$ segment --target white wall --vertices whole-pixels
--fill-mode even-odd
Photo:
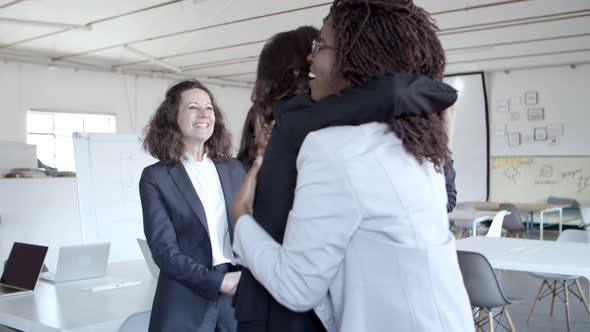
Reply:
[[[43,178],[39,179],[0,179],[0,262],[7,259],[14,241],[50,246],[45,263],[54,268],[57,260],[58,248],[63,245],[76,244],[81,243],[81,231],[76,184],[76,178]],[[0,270],[4,266],[0,263]]]
[[[251,89],[245,89],[230,87],[224,87],[213,85],[208,85],[217,102],[225,115],[226,125],[232,136],[232,141],[234,149],[235,153],[239,147],[242,130],[247,113],[251,106]]]
[[[491,156],[546,156],[567,155],[590,156],[590,122],[590,105],[588,93],[590,89],[590,65],[580,65],[573,69],[567,66],[537,69],[521,70],[506,72],[493,72],[489,74],[490,90],[489,106],[490,114]],[[558,137],[557,143],[549,141],[533,141],[534,128],[542,128],[554,124],[563,124],[563,136]],[[523,99],[526,91],[536,91],[538,95],[538,105],[525,105],[524,101],[508,106],[508,112],[499,109],[498,103],[503,100],[508,101],[512,98]],[[521,142],[519,146],[508,146],[508,136],[496,134],[496,128],[506,126],[506,133],[521,133]],[[527,117],[527,110],[534,107],[543,107],[545,120],[529,121]],[[518,120],[510,119],[513,114],[519,116]],[[532,142],[528,141],[533,138]]]
[[[26,112],[31,109],[40,109],[114,114],[117,116],[117,133],[141,133],[156,108],[163,99],[166,90],[172,82],[166,79],[138,77],[126,75],[59,68],[48,69],[47,66],[0,62],[0,140],[26,142]],[[234,147],[238,147],[243,121],[250,105],[250,89],[209,85],[226,115],[229,129],[234,138]]]

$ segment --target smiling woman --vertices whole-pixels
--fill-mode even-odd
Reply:
[[[187,80],[172,86],[166,93],[166,98],[162,103],[146,128],[146,136],[144,142],[144,148],[154,157],[165,163],[175,163],[180,162],[185,152],[191,152],[194,148],[202,146],[204,150],[200,152],[201,156],[205,151],[208,157],[215,161],[221,161],[229,158],[231,146],[231,137],[224,123],[224,118],[210,91],[197,80]],[[192,121],[200,120],[200,124]]]
[[[241,275],[234,263],[230,237],[233,232],[233,224],[229,222],[227,208],[232,201],[244,177],[244,171],[240,162],[229,157],[230,139],[223,120],[223,116],[209,90],[196,80],[187,80],[172,86],[147,127],[144,147],[153,156],[161,161],[144,169],[140,182],[140,193],[143,215],[144,232],[154,260],[161,272],[159,277],[150,318],[150,331],[235,331],[236,323],[231,302]]]

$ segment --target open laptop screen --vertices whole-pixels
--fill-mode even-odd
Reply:
[[[30,290],[34,289],[42,267],[48,248],[45,246],[41,246],[16,242],[15,242],[11,251],[2,276],[1,281],[6,284],[17,287]]]

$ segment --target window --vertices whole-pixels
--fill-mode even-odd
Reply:
[[[75,132],[116,133],[116,118],[114,115],[92,114],[84,114],[38,111],[29,111],[27,114],[27,143],[37,145],[37,158],[47,165],[56,168],[61,171],[75,171],[75,165],[72,134]]]

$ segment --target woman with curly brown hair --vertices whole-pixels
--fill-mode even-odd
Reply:
[[[176,84],[167,90],[166,96],[146,128],[144,147],[158,162],[145,168],[142,174],[139,187],[143,213],[144,232],[154,260],[160,269],[160,273],[152,307],[149,331],[200,331],[207,332],[220,331],[229,332],[237,330],[231,302],[240,277],[231,248],[233,224],[229,219],[228,209],[243,180],[244,170],[239,161],[230,157],[231,140],[221,112],[209,90],[196,80],[188,80]]]
[[[358,126],[343,126],[320,130],[306,136],[297,158],[297,183],[294,202],[281,245],[251,218],[256,174],[262,160],[254,164],[233,206],[232,215],[236,223],[234,248],[239,260],[279,302],[297,312],[313,308],[329,331],[472,331],[474,327],[469,302],[458,266],[454,238],[450,232],[446,210],[446,196],[442,169],[448,157],[447,137],[443,115],[438,113],[397,116],[385,122],[374,122]],[[444,51],[436,35],[437,29],[427,13],[408,0],[335,0],[309,56],[312,98],[318,101],[341,92],[347,87],[364,85],[371,77],[386,72],[412,80],[421,74],[440,81],[445,63]],[[423,98],[411,107],[436,109],[444,105],[433,103],[429,91],[445,84],[436,82],[415,86]],[[413,89],[402,89],[399,94],[409,93]]]

